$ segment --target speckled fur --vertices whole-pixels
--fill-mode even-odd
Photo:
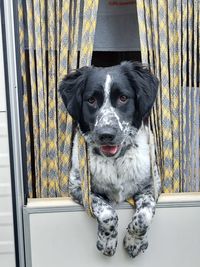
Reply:
[[[151,223],[155,210],[156,201],[154,197],[152,178],[150,172],[150,164],[148,138],[148,129],[142,126],[141,128],[133,138],[132,136],[131,146],[122,157],[114,158],[110,158],[104,157],[93,152],[93,146],[89,145],[90,159],[90,169],[92,176],[92,190],[94,193],[92,196],[92,206],[99,225],[98,227],[97,248],[105,255],[112,256],[115,252],[117,244],[117,224],[118,218],[115,210],[114,209],[115,204],[126,200],[130,197],[135,196],[136,204],[136,210],[132,220],[127,229],[127,233],[124,239],[124,246],[130,256],[134,257],[146,249],[148,245],[147,238],[147,231]],[[82,204],[82,197],[80,185],[78,154],[78,150],[77,135],[74,140],[72,164],[72,168],[70,178],[70,190],[71,194],[75,200]],[[156,179],[156,184],[157,190],[160,191],[160,180],[156,170],[155,169]],[[106,196],[106,200],[105,200],[99,195]]]
[[[97,249],[105,255],[110,256],[114,255],[117,246],[118,222],[118,217],[114,208],[116,204],[124,201],[131,197],[135,198],[135,212],[131,221],[128,226],[126,234],[124,238],[124,246],[130,256],[134,257],[144,250],[148,247],[147,233],[154,215],[157,198],[154,191],[160,192],[160,181],[156,164],[154,164],[154,183],[150,165],[150,157],[149,134],[148,129],[141,123],[144,115],[149,111],[153,104],[156,94],[158,82],[154,76],[140,64],[126,62],[118,66],[104,69],[102,68],[97,69],[87,68],[81,69],[65,77],[61,86],[61,94],[70,114],[77,120],[87,143],[89,152],[91,177],[92,203],[93,212],[98,222],[97,245]],[[70,175],[69,187],[70,193],[74,200],[83,205],[80,176],[79,174],[78,145],[77,135],[75,135],[72,154],[72,167]],[[88,113],[88,103],[80,112],[81,103],[83,103],[80,97],[81,93],[76,92],[85,86],[90,91],[96,86],[100,84],[99,90],[104,87],[103,100],[101,106],[97,108],[92,112]],[[103,154],[99,148],[103,144],[99,142],[99,133],[101,129],[109,129],[114,129],[115,137],[114,144],[119,144],[120,149],[112,157],[108,157]],[[121,86],[121,90],[130,91],[129,108],[127,105],[127,111],[129,115],[127,120],[127,113],[121,111],[117,104],[111,104],[113,92],[117,81]],[[86,110],[86,114],[95,114],[95,121],[86,123],[88,119],[80,120],[84,115],[84,110]],[[86,86],[85,79],[90,78]],[[130,119],[131,109],[133,113],[132,119]],[[96,79],[90,79],[93,74]],[[123,82],[125,89],[121,84],[121,79]],[[100,82],[104,80],[104,85]],[[89,71],[90,76],[87,76]]]

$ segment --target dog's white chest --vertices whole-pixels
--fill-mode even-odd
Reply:
[[[150,168],[149,149],[146,138],[141,137],[137,141],[137,146],[132,146],[123,156],[116,159],[111,158],[103,157],[99,155],[95,155],[90,151],[90,165],[92,177],[92,186],[93,190],[97,193],[104,194],[112,201],[121,202],[132,196],[137,192],[138,192],[142,184],[145,184],[145,180],[149,180],[150,172]]]

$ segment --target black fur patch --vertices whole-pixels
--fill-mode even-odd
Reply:
[[[102,105],[105,97],[103,90],[106,78],[109,73],[112,77],[111,100],[111,105],[115,108],[121,119],[132,123],[134,127],[138,128],[141,126],[142,120],[147,117],[156,97],[158,85],[158,80],[149,70],[140,63],[130,62],[124,62],[120,65],[106,68],[92,67],[86,67],[76,70],[65,76],[60,85],[60,92],[66,107],[71,116],[78,122],[83,133],[90,131],[94,129],[95,120]],[[127,103],[123,105],[119,105],[117,101],[120,95],[124,95],[128,97]],[[95,105],[92,105],[87,101],[92,97],[96,99]]]

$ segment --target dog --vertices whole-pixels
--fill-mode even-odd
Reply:
[[[116,204],[124,201],[130,198],[134,198],[135,204],[135,212],[131,221],[128,226],[124,241],[124,246],[130,256],[134,257],[144,250],[148,247],[147,233],[154,215],[157,198],[154,193],[154,186],[159,193],[160,191],[160,180],[156,164],[154,167],[154,183],[151,172],[149,140],[148,139],[149,133],[144,123],[147,118],[154,103],[156,97],[158,86],[158,79],[150,72],[148,68],[137,62],[123,62],[119,65],[104,68],[98,67],[83,67],[72,72],[62,80],[59,90],[68,112],[78,124],[81,132],[86,140],[90,160],[92,209],[98,223],[97,245],[97,249],[107,256],[111,256],[115,253],[117,245],[118,225],[118,216],[115,209]],[[69,190],[73,199],[83,206],[80,175],[79,176],[78,143],[77,136],[75,134],[72,155],[72,165],[69,182]]]

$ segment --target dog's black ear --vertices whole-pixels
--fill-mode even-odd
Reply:
[[[82,67],[82,68],[75,70],[71,71],[69,74],[64,77],[59,86],[59,90],[62,98],[67,110],[72,117],[74,119],[79,122],[81,117],[82,97],[83,91],[85,87],[87,76],[87,72],[88,72],[90,68],[88,67]]]
[[[136,95],[136,111],[137,121],[136,123],[138,127],[141,125],[142,120],[148,116],[153,105],[157,94],[158,89],[158,85],[159,83],[157,78],[151,73],[149,69],[140,63],[138,62],[124,62],[120,64],[124,73],[128,78],[130,84],[134,91]]]

